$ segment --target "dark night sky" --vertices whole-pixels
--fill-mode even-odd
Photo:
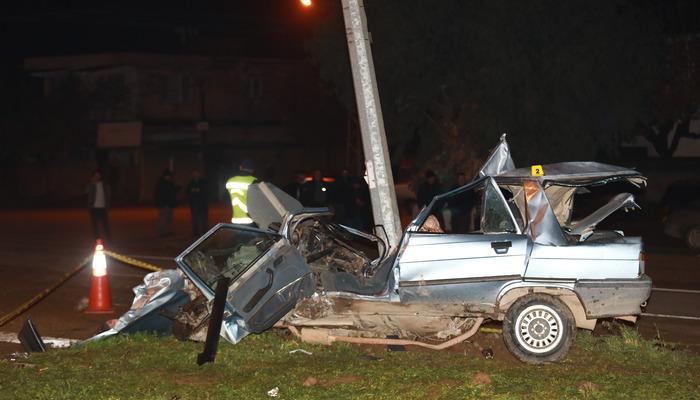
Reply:
[[[310,25],[318,15],[318,10],[304,9],[294,0],[211,1],[199,2],[188,0],[173,1],[153,0],[145,2],[129,0],[116,2],[30,0],[6,6],[0,24],[5,64],[19,64],[24,57],[33,56],[112,52],[204,53],[234,51],[240,55],[296,57],[303,56],[303,40],[311,31]]]
[[[0,17],[1,38],[4,55],[2,59],[5,65],[18,65],[24,57],[31,56],[118,52],[200,53],[225,52],[253,56],[304,57],[303,40],[310,35],[315,19],[323,17],[323,3],[331,0],[316,0],[317,4],[311,9],[303,9],[297,0],[212,0],[204,1],[182,0],[152,0],[148,1],[124,0],[116,2],[98,2],[82,0],[27,0],[6,5]],[[698,32],[700,19],[700,0],[650,0],[668,33]]]

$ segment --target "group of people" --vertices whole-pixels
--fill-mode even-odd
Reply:
[[[300,202],[305,208],[326,207],[333,209],[336,222],[361,230],[372,229],[372,215],[369,190],[363,178],[352,176],[347,170],[343,170],[335,179],[324,177],[320,170],[315,170],[310,177],[301,171],[297,172],[294,181],[285,187],[285,191]],[[104,181],[100,170],[95,170],[86,191],[94,236],[111,242],[111,236],[108,215],[112,191],[109,184]],[[155,187],[153,201],[159,212],[157,230],[159,236],[164,237],[172,235],[173,210],[177,205],[177,198],[182,188],[174,181],[172,172],[166,168],[158,179]],[[256,182],[252,162],[244,160],[239,167],[239,173],[227,180],[225,186],[230,198],[232,215],[231,223],[252,225],[253,221],[248,214],[247,195],[249,185]],[[191,177],[184,189],[191,213],[192,231],[193,236],[200,236],[208,230],[209,195],[207,183],[199,170],[195,168],[191,172]]]
[[[172,226],[173,210],[177,205],[177,196],[181,188],[173,180],[172,172],[167,168],[158,180],[156,186],[154,194],[154,203],[159,210],[158,232],[159,236],[163,237],[172,235]],[[184,190],[189,203],[191,212],[192,232],[193,236],[200,236],[208,229],[208,202],[207,187],[199,169],[194,168],[191,172],[191,178]]]
[[[87,204],[91,219],[92,228],[95,239],[101,239],[107,242],[111,242],[111,234],[108,215],[108,210],[110,206],[112,193],[110,185],[103,180],[101,171],[95,169],[85,191],[87,198]],[[167,169],[161,174],[157,182],[154,193],[154,204],[159,210],[157,233],[162,237],[172,235],[172,228],[173,210],[177,205],[177,196],[181,188],[174,182],[171,170]],[[192,232],[194,236],[201,236],[208,228],[208,198],[206,185],[200,171],[196,168],[191,171],[191,178],[184,190],[190,206],[192,222]]]

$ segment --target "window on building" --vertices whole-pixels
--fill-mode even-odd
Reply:
[[[191,102],[192,98],[192,81],[190,77],[179,74],[171,74],[162,76],[161,81],[161,99],[164,104],[182,104]]]
[[[249,98],[256,99],[260,99],[263,95],[263,84],[262,79],[259,75],[255,74],[249,76],[247,80],[248,85],[247,90]]]

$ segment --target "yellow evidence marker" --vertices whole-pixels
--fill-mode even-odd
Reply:
[[[541,165],[532,165],[531,168],[531,175],[534,176],[542,176],[544,175],[544,171]]]

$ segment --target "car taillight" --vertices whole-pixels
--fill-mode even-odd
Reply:
[[[642,252],[640,252],[639,255],[639,273],[640,275],[644,273],[645,271],[646,253]]]

